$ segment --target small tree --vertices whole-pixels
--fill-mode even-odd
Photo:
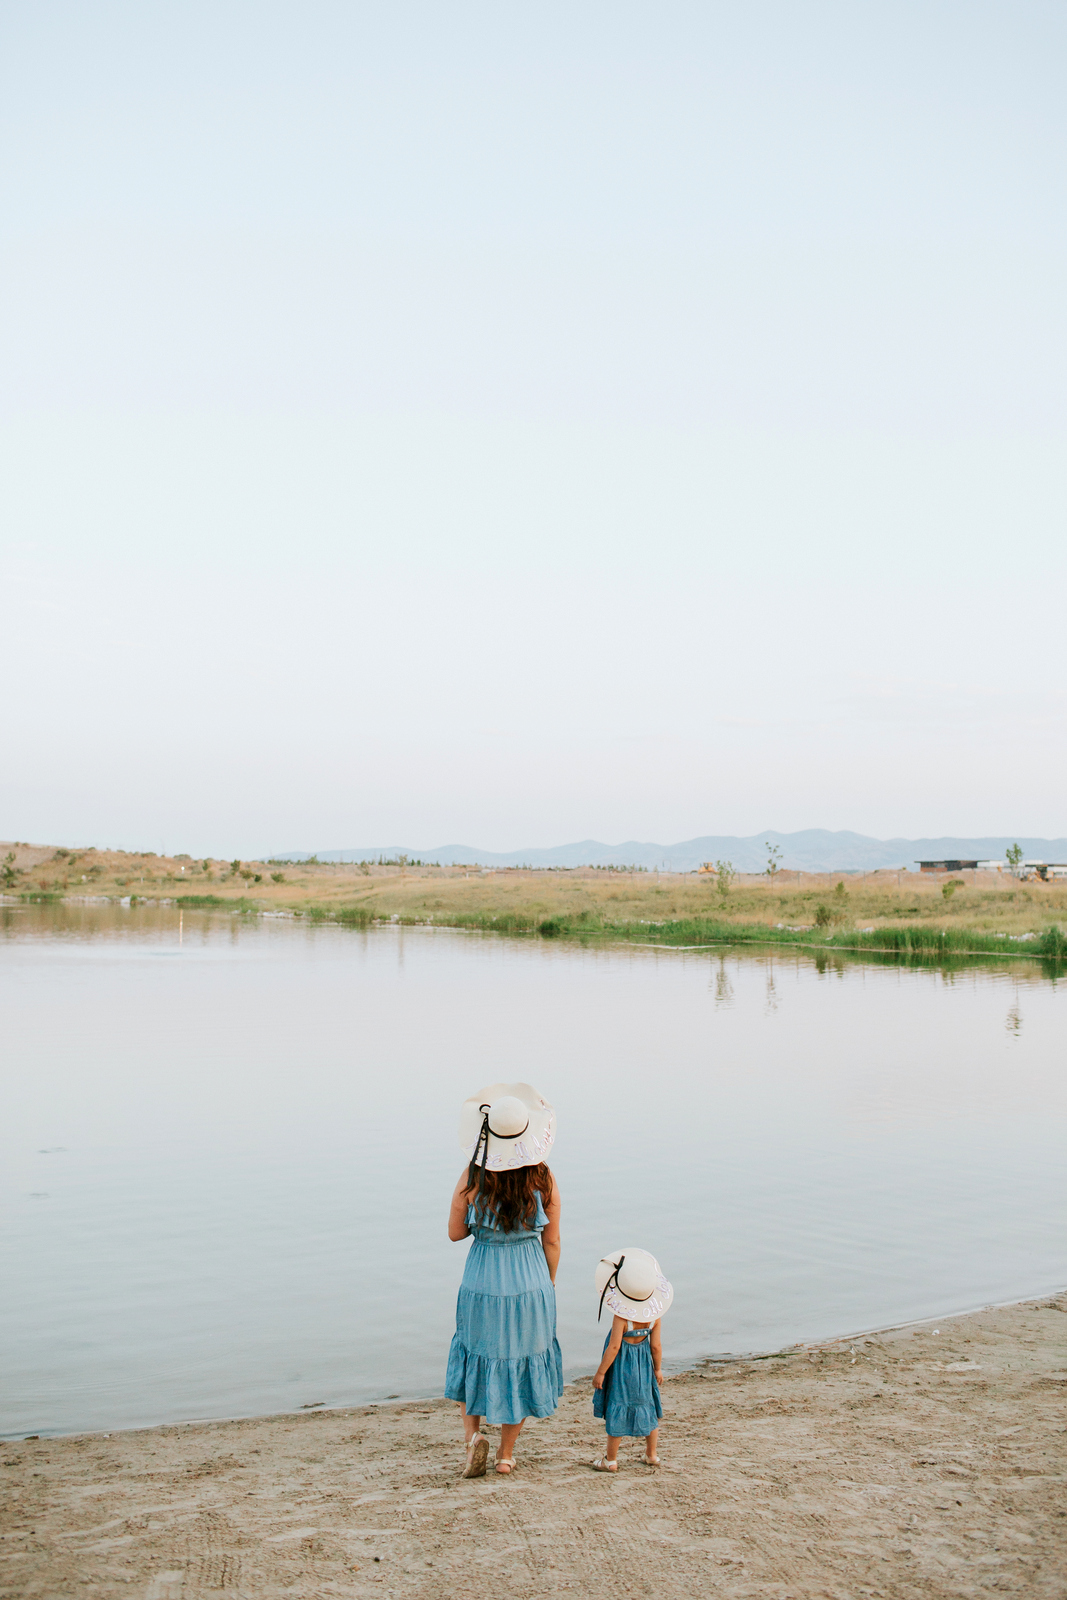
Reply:
[[[1023,851],[1017,842],[1011,845],[1005,852],[1007,861],[1010,869],[1013,874],[1017,874],[1023,858]]]
[[[724,900],[728,896],[731,884],[736,874],[733,864],[728,860],[718,860],[715,864],[717,876],[717,886],[719,894]]]
[[[782,852],[779,847],[772,845],[769,841],[765,841],[765,847],[768,852],[768,859],[765,874],[773,881],[780,869],[780,860]]]

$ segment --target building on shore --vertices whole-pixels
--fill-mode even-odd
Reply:
[[[1047,881],[1067,879],[1067,863],[1056,863],[1033,860],[1025,860],[1020,864],[1019,877]]]
[[[956,872],[963,870],[1005,871],[1006,862],[999,860],[959,859],[946,859],[942,860],[920,860],[918,864],[922,873]]]

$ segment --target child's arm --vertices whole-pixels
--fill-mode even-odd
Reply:
[[[657,1382],[662,1382],[662,1369],[661,1319],[657,1319],[652,1328],[650,1336],[651,1353],[655,1375]]]
[[[623,1333],[626,1325],[625,1320],[616,1315],[613,1319],[612,1330],[609,1341],[604,1351],[600,1365],[593,1379],[594,1387],[598,1389],[602,1388],[606,1374],[618,1354],[621,1347]]]
[[[468,1180],[468,1170],[464,1169],[454,1191],[451,1203],[448,1226],[448,1236],[451,1241],[459,1241],[469,1235],[466,1219],[467,1208],[469,1199]]]

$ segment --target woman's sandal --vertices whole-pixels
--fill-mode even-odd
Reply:
[[[640,1459],[641,1463],[650,1466],[657,1466],[661,1465],[659,1456],[649,1458],[647,1455],[643,1455]]]
[[[593,1470],[598,1471],[615,1473],[618,1469],[618,1461],[610,1462],[604,1457],[600,1457],[590,1463]]]
[[[497,1457],[495,1461],[495,1468],[498,1473],[507,1476],[511,1474],[514,1468],[514,1462],[510,1459]]]
[[[463,1479],[485,1476],[489,1444],[484,1435],[477,1433],[472,1436],[467,1446],[465,1466],[462,1475]]]

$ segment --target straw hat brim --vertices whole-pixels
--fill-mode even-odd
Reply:
[[[614,1281],[604,1295],[603,1304],[619,1317],[639,1322],[653,1322],[667,1313],[673,1301],[674,1290],[662,1272],[656,1259],[648,1252],[632,1247],[628,1249],[607,1252],[605,1258],[596,1265],[595,1286],[598,1298],[604,1291],[605,1286],[611,1278],[615,1263],[624,1255],[630,1258],[641,1257],[651,1262],[656,1274],[656,1286],[650,1298],[642,1301],[632,1300],[621,1292]]]
[[[460,1120],[459,1141],[467,1162],[471,1160],[478,1144],[484,1113],[481,1108],[507,1097],[519,1099],[527,1107],[528,1123],[522,1133],[513,1138],[501,1138],[490,1130],[486,1168],[491,1171],[505,1171],[538,1164],[545,1161],[555,1139],[556,1123],[554,1110],[537,1091],[527,1084],[496,1083],[476,1092],[463,1103]]]

